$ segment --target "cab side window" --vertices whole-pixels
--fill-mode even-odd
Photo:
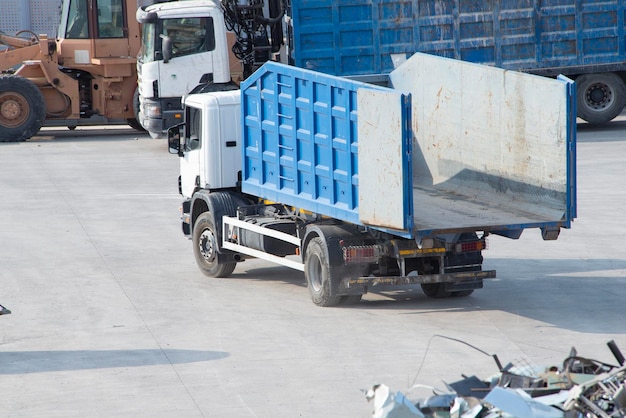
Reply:
[[[213,20],[212,18],[179,18],[175,19],[165,19],[163,22],[163,34],[169,37],[172,45],[172,58],[206,52],[215,49],[215,42]]]
[[[187,107],[186,109],[187,113],[186,117],[188,122],[188,129],[189,135],[187,139],[187,146],[188,150],[195,150],[201,148],[201,114],[200,110],[195,108]]]
[[[124,38],[124,0],[97,0],[97,14],[98,38]]]

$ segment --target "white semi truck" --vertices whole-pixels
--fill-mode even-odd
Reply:
[[[273,57],[282,47],[284,38],[282,28],[283,9],[282,0],[256,1],[233,1],[191,0],[159,3],[137,9],[136,19],[142,24],[142,47],[137,64],[139,101],[140,105],[138,118],[143,127],[154,137],[159,137],[170,127],[182,121],[181,97],[195,89],[220,90],[240,81],[262,63]]]

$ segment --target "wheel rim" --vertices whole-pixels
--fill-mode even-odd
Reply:
[[[602,83],[595,83],[590,85],[585,92],[585,101],[588,108],[593,110],[600,111],[605,109],[613,103],[614,99],[614,89],[610,86],[606,84]]]
[[[9,92],[0,94],[0,121],[4,127],[13,128],[22,125],[27,119],[29,111],[29,105],[26,99],[18,94]]]
[[[307,270],[309,281],[311,286],[315,292],[319,292],[322,287],[322,266],[319,257],[315,256],[311,260],[311,261],[308,265]]]
[[[209,263],[213,262],[215,258],[216,254],[216,245],[217,241],[215,236],[213,232],[209,229],[205,229],[200,236],[198,244],[200,254],[201,254],[205,261]]]

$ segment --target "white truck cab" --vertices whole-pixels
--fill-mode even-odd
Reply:
[[[187,95],[184,100],[185,110],[185,121],[184,130],[179,127],[172,128],[178,131],[178,139],[181,145],[176,149],[169,150],[180,155],[180,193],[187,199],[191,198],[196,190],[201,189],[216,191],[236,188],[241,170],[242,161],[241,156],[241,125],[239,121],[241,116],[240,101],[240,90]]]
[[[159,3],[138,9],[136,17],[142,25],[142,48],[137,61],[139,111],[138,118],[143,127],[154,137],[161,136],[167,128],[183,121],[181,97],[200,84],[217,83],[228,83],[231,79],[228,46],[223,13],[218,2],[210,0],[193,0],[191,1]]]

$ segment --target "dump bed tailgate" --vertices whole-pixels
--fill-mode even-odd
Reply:
[[[539,227],[546,232],[569,226],[576,213],[575,148],[575,91],[573,82],[565,78],[556,80],[423,54],[417,54],[390,75],[394,88],[412,95],[413,173],[414,231],[424,236],[432,232],[464,229],[485,230],[516,237],[524,228]]]

